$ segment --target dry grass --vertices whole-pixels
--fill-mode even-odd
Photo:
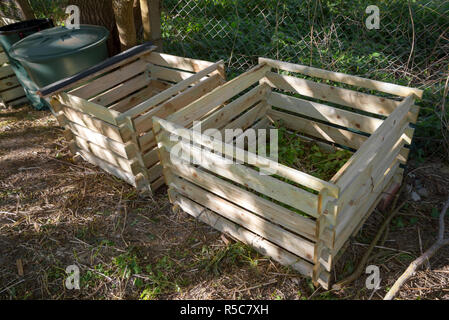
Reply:
[[[349,298],[378,299],[402,272],[410,261],[423,251],[433,242],[437,228],[437,220],[431,217],[432,208],[439,208],[448,192],[449,168],[438,162],[431,162],[416,168],[410,181],[422,180],[431,195],[418,203],[410,202],[393,223],[384,245],[388,249],[377,249],[370,263],[381,266],[382,288],[374,294],[364,288],[365,277],[355,283],[353,287],[338,291],[325,292],[312,286],[311,281],[282,266],[261,256],[246,246],[240,244],[182,213],[172,213],[164,188],[150,198],[140,198],[131,187],[83,161],[75,163],[68,152],[61,130],[49,112],[37,112],[25,107],[19,110],[0,110],[0,299],[7,299],[215,299],[345,299]],[[434,299],[449,299],[449,248],[444,248],[430,262],[430,269],[421,271],[401,290],[400,298],[409,299],[425,298]],[[340,279],[354,268],[384,217],[379,213],[372,216],[340,260],[336,273]],[[65,290],[65,267],[74,264],[80,266],[81,290]]]

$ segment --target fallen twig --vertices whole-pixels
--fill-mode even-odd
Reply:
[[[385,220],[380,228],[378,232],[372,241],[369,247],[363,256],[355,271],[351,275],[344,279],[333,285],[332,289],[338,290],[351,283],[360,277],[364,270],[366,263],[367,263],[372,251],[377,244],[387,227],[390,223],[392,219],[402,208],[406,202],[403,202],[400,206],[396,207],[400,195],[402,192],[403,188],[402,186],[397,194],[392,206],[392,210],[389,216]]]
[[[449,244],[449,238],[445,239],[444,236],[445,227],[444,224],[444,218],[447,211],[449,207],[449,198],[445,204],[440,214],[439,221],[439,232],[437,241],[423,254],[413,261],[402,275],[398,279],[389,291],[384,298],[384,300],[392,300],[396,295],[401,287],[416,271],[423,263],[429,259],[442,247]]]

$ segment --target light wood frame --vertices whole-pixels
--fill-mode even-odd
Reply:
[[[154,52],[155,46],[132,56],[76,82],[52,95],[49,99],[52,107],[60,124],[66,128],[65,135],[69,141],[72,153],[80,155],[87,161],[100,167],[109,173],[127,182],[143,192],[154,191],[163,185],[162,170],[157,154],[156,143],[152,130],[152,116],[156,115],[163,118],[182,108],[225,82],[224,65],[223,60],[215,63]]]
[[[264,58],[260,58],[258,66],[217,88],[165,119],[153,117],[153,129],[171,202],[196,218],[252,246],[260,252],[313,278],[314,283],[320,284],[326,289],[330,287],[331,271],[337,256],[343,246],[370,214],[391,185],[402,181],[403,171],[400,165],[406,163],[414,130],[409,125],[417,120],[419,108],[414,105],[415,97],[422,97],[421,90]],[[325,181],[284,165],[278,165],[276,175],[293,182],[288,183],[273,176],[260,175],[254,167],[261,169],[273,160],[237,148],[235,142],[213,139],[205,133],[207,129],[267,128],[273,120],[281,120],[291,130],[330,147],[348,147],[354,151],[352,157],[330,181]],[[227,162],[225,158],[234,160],[238,151],[246,158],[243,164]],[[201,114],[206,115],[198,126],[188,129],[192,119],[199,119]],[[177,157],[180,150],[196,163]],[[301,215],[288,208],[302,211],[306,215]],[[286,72],[303,76],[285,75]],[[384,94],[377,97],[373,92]],[[310,78],[320,79],[313,82]]]

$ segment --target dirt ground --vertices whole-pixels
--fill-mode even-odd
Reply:
[[[426,159],[425,163],[410,162],[406,181],[413,189],[424,188],[421,199],[416,202],[409,199],[409,192],[405,191],[398,202],[408,202],[392,222],[382,247],[374,249],[369,264],[380,266],[381,288],[376,291],[365,289],[366,273],[350,286],[341,290],[326,291],[314,288],[310,280],[262,256],[245,246],[182,213],[173,213],[163,188],[151,198],[140,198],[130,186],[83,161],[75,163],[69,153],[60,128],[49,112],[39,112],[24,108],[0,111],[0,299],[305,299],[380,299],[413,259],[434,243],[438,229],[438,213],[449,193],[449,167],[434,159]],[[449,246],[437,253],[401,290],[398,299],[449,299]],[[352,273],[385,217],[382,213],[376,211],[368,220],[360,232],[350,243],[337,265],[334,276],[338,281]],[[80,290],[69,290],[65,288],[66,266],[77,265],[80,270]]]

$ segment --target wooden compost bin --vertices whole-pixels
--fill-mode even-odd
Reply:
[[[351,235],[355,233],[379,202],[383,193],[394,184],[400,184],[403,176],[401,165],[406,163],[414,131],[409,125],[417,120],[419,108],[414,105],[415,97],[422,97],[422,91],[406,87],[308,67],[261,58],[258,66],[230,81],[165,119],[153,117],[156,138],[171,202],[196,218],[250,245],[263,254],[295,269],[326,288],[330,286],[330,274],[337,255]],[[272,160],[238,148],[232,138],[224,142],[206,135],[205,129],[227,129],[268,128],[272,120],[281,120],[291,130],[333,148],[345,146],[353,150],[352,156],[330,181],[325,181],[304,172],[276,163]],[[184,128],[199,114],[220,107],[206,117],[195,130]],[[255,167],[262,169],[270,163],[278,168],[275,176],[261,175]],[[237,151],[245,153],[244,164],[226,162],[223,155],[234,159]],[[276,68],[294,74],[302,74],[302,78],[270,71]],[[189,160],[178,158],[180,149]],[[288,208],[293,208],[306,214],[302,215]],[[309,78],[319,78],[321,82],[313,81]],[[372,92],[383,93],[380,97]]]
[[[152,130],[152,116],[156,115],[163,118],[182,108],[224,82],[224,65],[222,61],[215,63],[185,58],[154,52],[155,47],[145,44],[129,50],[73,77],[48,86],[40,91],[42,97],[51,97],[50,102],[58,120],[66,129],[65,133],[73,154],[78,154],[87,161],[100,167],[109,173],[129,183],[141,191],[154,191],[163,184],[162,169],[158,159],[155,141]]]
[[[0,106],[6,107],[9,106],[17,106],[25,103],[28,101],[25,95],[24,90],[18,81],[12,68],[8,63],[8,58],[3,50],[0,45]]]

